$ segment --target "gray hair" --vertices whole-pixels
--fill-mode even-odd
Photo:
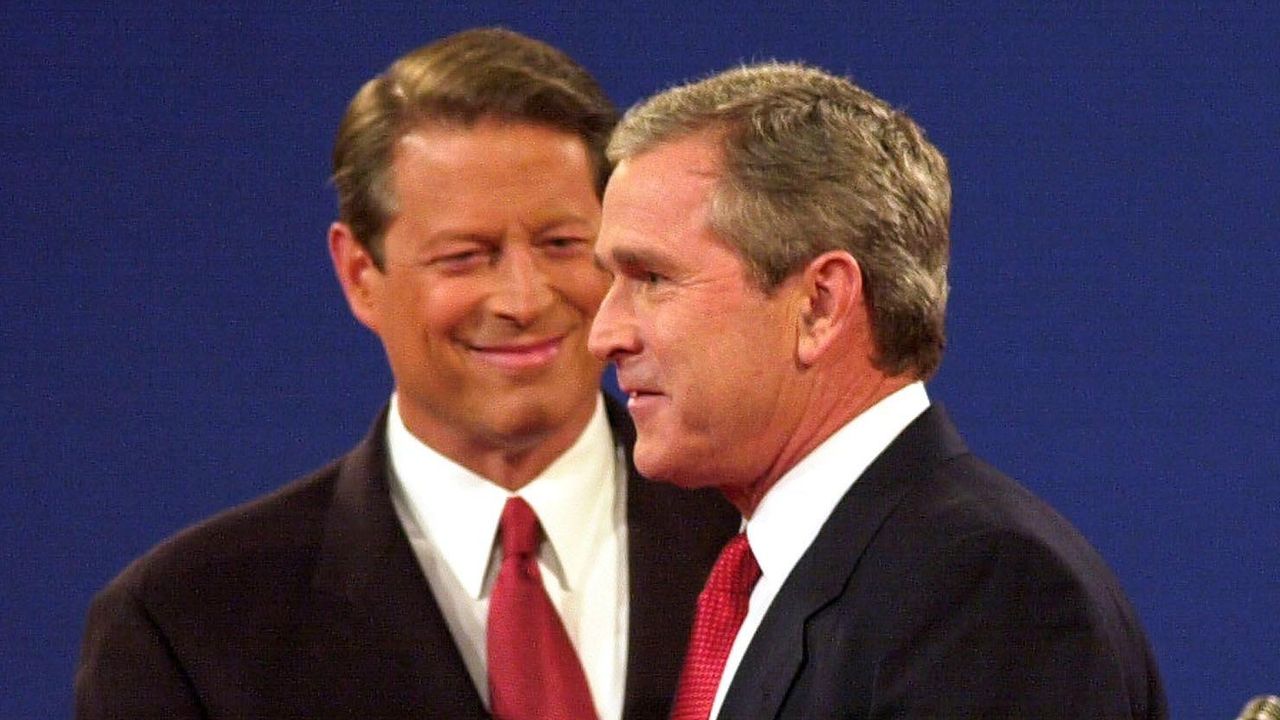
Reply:
[[[737,68],[657,94],[628,111],[612,137],[607,152],[613,163],[696,133],[709,133],[720,140],[724,170],[712,197],[711,229],[738,249],[762,290],[769,292],[819,254],[834,250],[846,250],[858,261],[871,310],[878,368],[894,375],[911,372],[921,379],[929,378],[939,366],[944,346],[951,193],[946,160],[911,119],[846,79],[800,64],[771,62]]]

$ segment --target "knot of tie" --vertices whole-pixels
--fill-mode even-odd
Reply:
[[[511,497],[506,502],[500,519],[500,532],[504,558],[529,556],[536,554],[539,544],[540,525],[535,513],[525,500],[519,497]]]
[[[706,584],[705,590],[739,596],[750,595],[761,575],[761,571],[752,551],[745,533],[739,533],[725,546],[713,568]]]

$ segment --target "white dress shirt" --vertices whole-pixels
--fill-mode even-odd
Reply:
[[[541,574],[548,593],[579,655],[600,720],[621,719],[625,682],[629,603],[627,564],[625,460],[612,435],[601,398],[590,422],[572,446],[531,482],[514,494],[444,457],[408,432],[400,416],[397,396],[393,395],[387,425],[393,504],[479,694],[488,707],[486,633],[489,599],[502,558],[496,535],[502,508],[512,494],[523,497],[535,511],[547,537],[538,555]]]
[[[886,397],[835,432],[787,472],[765,495],[746,524],[747,537],[762,573],[750,597],[748,611],[731,647],[710,717],[715,718],[719,712],[732,679],[762,619],[780,589],[835,507],[863,472],[913,420],[928,408],[929,400],[922,383],[915,382]]]

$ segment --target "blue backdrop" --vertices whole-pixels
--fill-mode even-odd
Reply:
[[[848,75],[920,120],[951,161],[955,191],[950,351],[930,391],[947,405],[974,449],[1057,505],[1101,549],[1133,596],[1156,648],[1177,718],[1231,718],[1250,694],[1280,691],[1280,483],[1280,374],[1272,357],[1280,343],[1279,245],[1280,13],[1268,4],[1170,2],[1096,5],[1090,10],[1028,9],[1020,3],[974,5],[806,3],[804,9],[684,0],[612,5],[567,2],[514,9],[501,2],[356,10],[333,4],[231,4],[3,4],[0,136],[3,254],[0,534],[0,718],[66,717],[84,612],[91,595],[131,559],[183,525],[275,487],[345,450],[362,434],[391,387],[378,344],[348,316],[323,245],[335,205],[327,179],[330,144],[345,103],[361,83],[405,51],[465,26],[501,23],[560,45],[593,70],[616,101],[625,106],[665,85],[751,59],[804,59]]]

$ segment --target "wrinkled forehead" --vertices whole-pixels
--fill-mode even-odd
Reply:
[[[699,155],[702,149],[667,145],[623,161],[618,165],[606,189],[602,209],[602,220],[597,252],[607,260],[609,254],[621,251],[632,253],[668,247],[680,240],[687,240],[710,231],[710,211],[719,173]]]

